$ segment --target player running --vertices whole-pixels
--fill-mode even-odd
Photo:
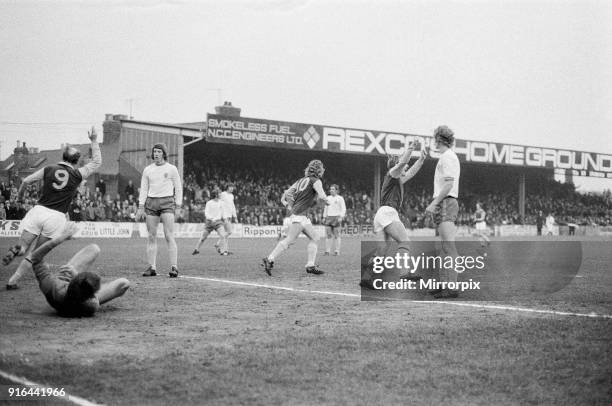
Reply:
[[[452,257],[453,261],[458,255],[455,243],[456,229],[455,222],[457,218],[459,208],[457,200],[459,188],[460,164],[456,154],[452,149],[455,140],[453,131],[446,126],[439,126],[434,132],[435,146],[440,155],[434,174],[434,189],[433,200],[426,209],[427,214],[432,215],[441,239],[441,258]],[[447,269],[443,267],[440,270],[439,281],[444,282],[457,282],[457,273],[453,268]],[[436,289],[429,292],[436,298],[458,298],[458,291],[446,289]]]
[[[171,267],[168,275],[172,278],[178,277],[177,258],[177,247],[173,232],[175,216],[175,208],[181,206],[183,191],[178,169],[168,162],[167,146],[163,143],[157,143],[152,148],[151,156],[154,162],[145,168],[142,175],[138,209],[136,215],[138,221],[146,215],[146,223],[148,235],[146,254],[149,266],[142,276],[156,276],[157,236],[157,229],[161,218],[165,238],[168,245],[168,250]]]
[[[94,263],[100,252],[100,248],[95,244],[91,244],[82,249],[73,256],[68,263],[60,267],[58,273],[52,273],[44,258],[51,250],[70,238],[78,230],[75,223],[70,222],[52,239],[46,242],[36,249],[22,261],[30,264],[39,283],[39,287],[49,303],[60,315],[73,317],[92,316],[98,310],[100,305],[123,295],[129,289],[129,280],[121,278],[101,284],[100,276],[88,270]]]
[[[417,161],[410,168],[408,165],[413,151],[419,144],[412,144],[411,142],[401,156],[392,156],[388,158],[387,165],[388,171],[384,178],[381,189],[380,206],[375,215],[374,220],[374,231],[379,237],[379,239],[387,242],[394,241],[398,242],[398,251],[410,252],[408,233],[398,214],[402,209],[404,198],[404,184],[418,173],[422,166],[427,156],[427,151],[424,147]],[[361,280],[360,285],[363,287],[373,289],[372,280],[367,278]],[[401,277],[404,279],[413,280],[420,279],[420,276],[409,274]]]
[[[476,205],[476,210],[474,215],[475,225],[475,235],[478,237],[482,247],[490,246],[490,240],[486,234],[487,227],[486,222],[486,211],[482,207],[481,203],[477,202]]]
[[[230,184],[227,187],[226,191],[221,192],[219,196],[223,206],[223,223],[226,236],[221,238],[215,243],[215,247],[221,255],[229,255],[229,237],[233,231],[233,223],[237,217],[236,206],[235,208],[233,190],[234,192],[234,186]],[[225,252],[220,247],[223,242],[225,237]]]
[[[311,160],[305,171],[305,176],[294,183],[285,193],[285,198],[288,203],[288,208],[292,213],[290,217],[291,223],[287,232],[287,237],[278,242],[276,246],[267,258],[264,258],[261,265],[269,276],[273,268],[275,259],[292,244],[293,244],[300,233],[304,233],[309,240],[307,249],[308,255],[308,260],[306,264],[306,272],[318,275],[325,273],[315,265],[315,261],[318,248],[317,246],[318,236],[310,220],[306,215],[309,209],[317,204],[318,201],[326,201],[326,196],[323,187],[321,179],[325,171],[323,164],[320,160]]]
[[[26,215],[21,223],[22,233],[18,244],[12,247],[2,260],[3,264],[8,265],[16,255],[23,255],[33,244],[34,240],[38,237],[37,248],[49,240],[60,235],[67,221],[66,216],[70,205],[78,190],[80,184],[100,167],[102,160],[96,132],[94,126],[87,134],[91,142],[92,160],[81,168],[76,168],[81,157],[79,150],[70,146],[65,147],[62,154],[62,161],[57,164],[49,165],[35,172],[24,179],[18,191],[17,199],[21,201],[27,185],[34,182],[42,180],[43,184],[40,198],[37,203]],[[7,290],[18,289],[17,282],[29,271],[30,263],[22,261],[6,285]]]
[[[199,249],[212,231],[217,231],[220,237],[218,245],[218,249],[221,255],[228,255],[227,246],[227,235],[224,226],[224,204],[220,199],[219,191],[216,189],[211,192],[211,199],[205,204],[205,215],[206,221],[205,228],[200,238],[197,243],[192,255],[196,255],[200,253]]]
[[[329,256],[330,254],[334,240],[336,242],[334,255],[337,256],[340,254],[341,242],[341,238],[340,233],[342,220],[346,215],[346,205],[343,197],[338,194],[339,189],[338,185],[334,184],[330,188],[330,194],[327,198],[327,204],[324,209],[323,215],[324,219],[323,223],[325,226],[326,232],[325,251],[324,255]]]

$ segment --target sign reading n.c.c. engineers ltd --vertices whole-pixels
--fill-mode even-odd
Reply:
[[[433,143],[433,138],[429,136],[318,125],[259,119],[207,114],[206,139],[215,142],[292,149],[337,152],[344,153],[377,155],[400,154],[408,143],[418,139],[425,148]],[[454,150],[462,162],[467,162],[488,164],[552,168],[579,176],[588,176],[612,178],[612,155],[577,151],[457,139]],[[413,156],[418,156],[420,151],[415,151]],[[436,154],[432,152],[432,157],[437,158]]]

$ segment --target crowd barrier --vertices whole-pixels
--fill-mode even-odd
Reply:
[[[145,223],[113,222],[78,222],[78,229],[75,238],[146,238],[148,235]],[[230,238],[277,238],[282,229],[280,225],[257,226],[244,224],[233,224],[233,232]],[[509,236],[537,236],[537,229],[535,225],[502,225],[487,228],[486,234],[504,237]],[[205,227],[205,223],[176,223],[174,229],[174,235],[178,238],[196,238],[200,237]],[[373,226],[368,224],[360,225],[344,225],[341,230],[341,236],[371,237],[375,235]],[[574,229],[576,236],[599,236],[612,237],[612,226],[579,226]],[[0,237],[19,237],[21,233],[20,226],[21,220],[0,220]],[[410,237],[435,237],[435,230],[428,228],[407,230]],[[463,226],[457,226],[457,237],[463,237],[472,236],[475,231],[473,227]],[[569,226],[553,226],[553,235],[569,235]],[[313,226],[321,238],[325,236],[325,227],[321,225]],[[160,224],[157,233],[158,238],[164,237],[162,224]],[[545,226],[542,230],[542,235],[547,233]],[[213,231],[210,237],[216,237],[217,233]]]

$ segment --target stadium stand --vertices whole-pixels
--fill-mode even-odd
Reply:
[[[248,162],[229,161],[220,156],[211,155],[199,160],[190,160],[185,169],[183,208],[177,210],[177,222],[204,222],[203,208],[210,195],[210,191],[217,187],[224,189],[229,184],[234,184],[239,223],[256,225],[281,225],[285,210],[280,204],[280,196],[301,171],[301,167],[288,160],[274,161],[253,159]],[[491,225],[514,224],[535,224],[538,211],[543,211],[545,215],[552,212],[559,224],[575,223],[581,225],[612,225],[612,196],[609,190],[601,194],[579,193],[572,184],[559,182],[541,177],[531,177],[527,185],[526,216],[522,220],[517,210],[517,195],[515,191],[509,191],[504,180],[487,184],[476,182],[462,185],[458,225],[471,225],[476,202],[481,202],[487,212],[487,223]],[[138,188],[129,188],[133,194],[118,194],[113,198],[108,194],[102,194],[98,186],[83,184],[70,208],[69,215],[72,221],[103,221],[126,222],[135,221]],[[354,176],[352,169],[339,165],[325,174],[324,185],[338,183],[348,209],[345,224],[371,224],[374,213],[370,180],[363,176]],[[39,198],[37,185],[30,185],[26,191],[23,203],[16,202],[17,186],[12,182],[0,184],[0,219],[20,220]],[[431,187],[416,179],[408,188],[403,219],[409,228],[424,228],[427,224],[424,212],[431,195]],[[321,224],[323,207],[317,207],[312,213],[313,224]],[[283,167],[292,168],[284,172]]]

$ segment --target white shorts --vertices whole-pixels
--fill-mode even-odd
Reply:
[[[310,219],[306,216],[302,215],[291,215],[289,218],[290,226],[296,224],[301,225],[301,232],[314,241],[318,241],[318,235],[315,230]]]
[[[381,206],[376,213],[374,220],[374,232],[378,233],[384,230],[385,227],[394,222],[401,222],[397,210],[392,207],[388,206]]]
[[[475,225],[475,229],[479,231],[483,231],[487,229],[486,222],[482,221],[483,222],[476,222]]]
[[[50,209],[40,205],[37,205],[28,211],[21,223],[21,229],[35,235],[40,235],[52,239],[59,236],[65,227],[67,220],[65,214],[55,210]]]
[[[293,224],[298,223],[303,226],[310,225],[312,224],[310,219],[306,216],[302,215],[291,215],[289,218],[290,223]]]
[[[290,217],[285,217],[283,220],[283,224],[281,229],[281,233],[282,235],[286,235],[288,229],[291,224],[291,220]]]

